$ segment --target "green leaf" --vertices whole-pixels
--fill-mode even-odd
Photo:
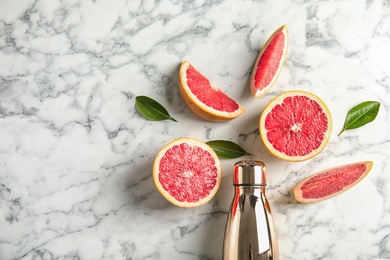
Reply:
[[[150,120],[155,121],[167,120],[168,119],[177,122],[174,118],[170,116],[167,110],[159,103],[151,98],[150,98],[146,96],[137,96],[136,99],[136,106],[139,112],[145,117]]]
[[[237,144],[233,142],[229,141],[221,140],[213,140],[215,141],[210,141],[205,144],[207,144],[215,151],[218,156],[218,157],[226,159],[232,159],[240,157],[246,155],[253,155],[247,152]]]
[[[379,111],[380,103],[376,101],[367,101],[361,103],[349,110],[345,120],[344,125],[342,131],[337,135],[340,136],[345,130],[354,129],[360,127],[368,123],[373,121],[376,117]]]

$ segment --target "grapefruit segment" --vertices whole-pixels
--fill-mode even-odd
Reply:
[[[245,109],[210,81],[193,66],[187,61],[184,60],[180,68],[179,77],[179,90],[186,104],[193,113],[204,119],[209,121],[220,122],[226,121],[237,117],[243,113]]]
[[[283,25],[274,32],[268,39],[260,51],[254,64],[251,75],[250,80],[250,90],[252,94],[255,98],[262,96],[273,86],[277,79],[280,73],[287,55],[288,45],[288,33],[287,26]]]
[[[332,120],[330,112],[324,102],[318,97],[310,92],[300,91],[289,91],[283,93],[276,97],[266,106],[261,115],[259,124],[260,136],[266,148],[274,155],[279,158],[290,161],[302,161],[310,159],[320,153],[325,147],[330,137],[332,125]]]
[[[203,205],[212,199],[218,190],[221,182],[221,167],[220,162],[216,154],[207,144],[192,138],[179,138],[165,145],[158,153],[154,161],[153,168],[153,179],[157,188],[165,198],[176,206],[185,207],[195,207]]]
[[[373,161],[365,161],[343,165],[325,170],[312,175],[298,183],[293,190],[296,200],[303,203],[308,203],[317,202],[337,195],[349,189],[358,183],[364,178],[365,178],[370,171],[373,165]]]

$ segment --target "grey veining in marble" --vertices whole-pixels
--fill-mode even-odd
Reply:
[[[165,200],[156,189],[151,178],[152,165],[155,155],[164,144],[178,137],[192,137],[203,141],[222,139],[234,141],[253,154],[253,158],[264,161],[268,168],[268,196],[276,223],[281,259],[334,259],[361,260],[390,258],[390,5],[388,0],[332,0],[228,1],[122,0],[0,0],[0,259],[205,259],[212,260],[221,259],[224,227],[233,192],[232,183],[232,166],[236,160],[223,160],[223,181],[215,198],[205,206],[188,210],[176,207]],[[266,104],[280,92],[298,89],[314,92],[327,103],[333,117],[333,130],[329,144],[321,154],[308,161],[297,163],[285,162],[270,155],[263,146],[257,132],[259,115]],[[187,108],[178,91],[178,67],[185,58],[247,110],[242,116],[226,123],[210,123],[198,118]],[[293,186],[303,178],[318,171],[338,165],[363,160],[374,160],[373,170],[362,182],[341,195],[319,203],[307,205],[296,203],[292,193]],[[264,97],[257,99],[250,96],[248,78],[258,51],[271,33],[282,24],[287,24],[289,31],[289,51],[285,65],[276,84]],[[339,136],[347,110],[365,100],[381,101],[380,113],[375,121],[359,129],[348,131]],[[140,116],[134,105],[137,95],[145,95],[160,101],[178,121],[151,122]]]

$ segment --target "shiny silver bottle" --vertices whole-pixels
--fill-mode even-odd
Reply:
[[[274,223],[269,205],[265,194],[266,180],[266,169],[264,163],[257,161],[239,161],[234,166],[233,185],[235,189],[235,193],[228,216],[225,233],[223,249],[223,260],[278,260],[278,248]]]

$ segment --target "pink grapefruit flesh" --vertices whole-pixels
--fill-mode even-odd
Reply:
[[[157,188],[166,199],[175,205],[182,207],[194,207],[202,205],[208,202],[216,193],[219,187],[221,180],[221,168],[219,160],[216,154],[207,144],[192,138],[180,138],[171,142],[162,148],[155,159],[153,169],[153,178]]]
[[[220,122],[226,121],[234,118],[242,114],[246,110],[237,103],[237,102],[217,87],[193,66],[189,62],[185,61],[181,65],[179,78],[180,78],[179,90],[186,104],[191,110],[194,113],[204,119],[209,121]]]
[[[274,155],[282,159],[290,161],[301,161],[309,159],[320,153],[326,145],[330,136],[332,124],[331,115],[323,101],[313,94],[308,92],[300,91],[289,91],[283,93],[272,100],[265,108],[260,118],[259,126],[261,139],[268,150]]]
[[[190,65],[187,71],[187,84],[191,90],[194,95],[199,99],[199,101],[212,108],[220,111],[233,112],[239,109],[239,105],[231,98],[229,97],[223,92],[219,89],[212,88],[208,79],[204,76],[191,65]]]
[[[295,186],[293,190],[296,200],[303,203],[308,203],[320,201],[337,195],[349,189],[361,181],[370,171],[373,165],[373,161],[365,161],[339,166],[319,172],[303,180]]]
[[[274,32],[264,45],[259,54],[254,64],[251,76],[250,83],[250,88],[251,92],[254,97],[259,97],[263,95],[273,86],[277,79],[283,66],[285,60],[287,55],[287,47],[288,43],[287,40],[288,33],[286,25],[283,25]]]

